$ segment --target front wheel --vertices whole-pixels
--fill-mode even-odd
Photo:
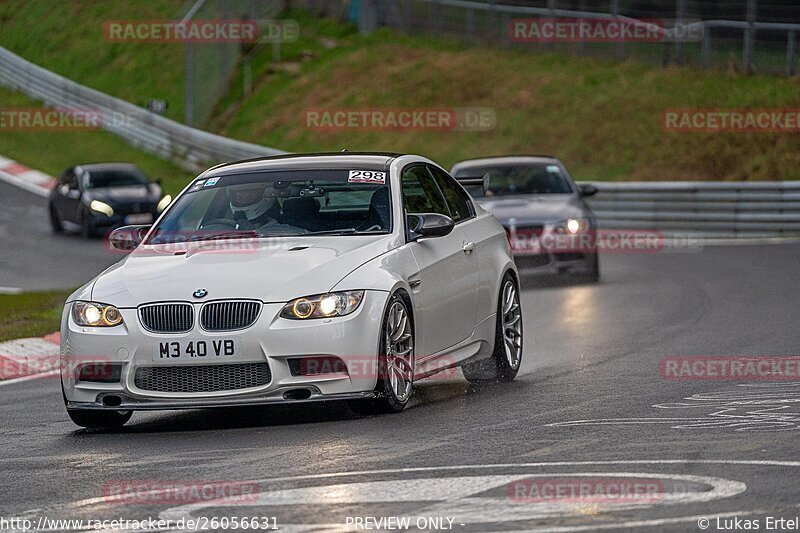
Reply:
[[[94,410],[66,409],[72,421],[77,425],[85,428],[96,429],[114,429],[119,428],[129,421],[132,415],[133,411],[106,411]]]
[[[413,320],[408,305],[399,295],[395,294],[391,298],[382,324],[380,348],[378,356],[378,373],[374,399],[366,400],[356,400],[349,402],[350,409],[359,414],[374,414],[397,413],[405,409],[411,396],[414,374],[414,335]]]
[[[600,281],[600,272],[599,259],[598,254],[594,253],[591,257],[587,259],[587,273],[586,277],[589,282],[595,283]]]
[[[464,376],[470,383],[479,384],[491,382],[511,382],[517,375],[521,364],[523,349],[523,323],[518,286],[511,273],[506,273],[501,284],[501,289],[498,303],[495,340],[493,353],[490,358],[467,364],[461,367]]]
[[[60,218],[57,211],[56,207],[52,204],[50,204],[49,209],[49,219],[52,231],[55,233],[59,234],[63,232],[63,226]]]
[[[81,236],[86,239],[91,239],[94,235],[95,232],[91,214],[85,212],[81,217]]]

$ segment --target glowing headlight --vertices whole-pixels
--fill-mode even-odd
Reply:
[[[572,234],[576,234],[587,229],[589,225],[588,219],[582,218],[577,219],[568,219],[563,225],[561,229],[567,233]]]
[[[90,203],[90,208],[94,211],[104,214],[109,217],[113,216],[114,212],[113,208],[109,205],[103,202],[95,200]]]
[[[289,302],[283,307],[280,316],[289,319],[310,319],[334,317],[347,315],[355,311],[362,301],[364,294],[363,290],[330,293],[305,297],[296,299]]]
[[[169,204],[171,203],[172,199],[170,195],[166,195],[161,199],[157,205],[157,210],[159,213],[164,211]]]
[[[104,327],[111,327],[116,326],[122,323],[123,319],[121,314],[117,308],[113,306],[94,302],[84,302],[78,301],[73,304],[72,311],[72,317],[75,323],[81,326]]]

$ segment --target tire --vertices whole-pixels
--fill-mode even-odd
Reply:
[[[519,288],[517,283],[510,273],[506,273],[501,283],[501,288],[498,301],[496,328],[493,354],[490,358],[463,365],[462,370],[465,378],[471,383],[478,385],[487,383],[510,382],[517,376],[521,364],[523,351],[523,328],[522,311],[519,298]]]
[[[404,410],[408,404],[412,391],[414,371],[414,325],[410,307],[402,297],[395,293],[390,299],[382,322],[378,361],[378,380],[374,392],[376,397],[368,400],[354,400],[347,403],[354,413],[365,415],[398,413]]]
[[[119,428],[129,421],[133,413],[132,411],[110,411],[92,410],[66,409],[72,421],[77,425],[85,428],[94,429],[114,429]]]
[[[63,233],[64,229],[61,221],[57,211],[54,205],[50,203],[49,208],[49,218],[52,231],[57,234]]]
[[[81,217],[81,236],[86,239],[91,239],[94,235],[94,226],[92,222],[90,214],[84,213]]]
[[[587,260],[588,268],[588,272],[586,278],[589,282],[596,283],[600,281],[600,276],[599,257],[596,253]]]

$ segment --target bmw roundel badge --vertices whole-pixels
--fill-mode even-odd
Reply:
[[[209,292],[205,289],[200,288],[202,289],[197,289],[193,294],[194,297],[199,299],[205,297],[208,293]]]

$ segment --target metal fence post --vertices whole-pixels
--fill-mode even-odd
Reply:
[[[748,26],[745,32],[744,38],[743,61],[743,65],[745,72],[750,73],[753,69],[753,59],[755,44],[755,28],[754,24],[756,20],[757,0],[747,0],[747,20]]]
[[[787,61],[786,72],[787,76],[794,76],[796,71],[796,32],[790,31],[788,34],[787,57]]]
[[[555,19],[555,0],[547,0],[546,8],[549,10],[548,15],[551,19]],[[547,50],[551,50],[555,48],[554,43],[546,43],[544,48]]]
[[[618,61],[624,60],[624,46],[623,42],[619,41],[614,45],[615,56]],[[619,0],[612,0],[611,5],[611,12],[614,18],[615,22],[619,23]]]
[[[193,80],[194,76],[193,43],[189,41],[185,43],[184,100],[184,123],[190,127],[194,126],[194,89]]]
[[[586,45],[579,32],[579,40],[577,48],[578,55],[583,56],[586,52]],[[578,6],[579,11],[586,12],[586,0],[580,0],[579,3],[579,8]]]
[[[686,15],[686,0],[676,0],[676,18],[674,26],[675,30],[680,27],[682,35],[686,31],[684,30]],[[683,40],[677,36],[677,32],[673,32],[674,37],[675,55],[676,63],[680,65],[684,64],[686,59],[685,52],[685,48]]]
[[[710,28],[704,27],[703,32],[701,46],[701,67],[705,69],[710,68],[711,41]]]
[[[465,9],[465,21],[466,41],[470,43],[476,43],[474,21],[474,10],[470,9]]]

